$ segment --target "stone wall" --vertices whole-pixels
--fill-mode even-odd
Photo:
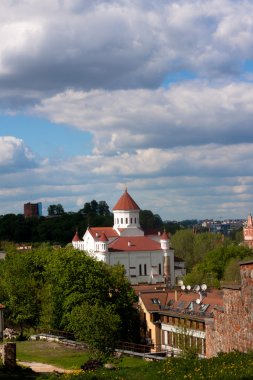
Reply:
[[[2,357],[3,365],[5,365],[7,367],[15,367],[16,365],[16,343],[7,343],[3,345]]]
[[[219,352],[229,352],[235,350],[245,352],[253,349],[253,261],[240,264],[241,283],[241,287],[228,287],[223,289],[223,294],[224,310],[215,310],[214,315],[214,322],[206,326],[206,337],[207,357],[215,356]]]

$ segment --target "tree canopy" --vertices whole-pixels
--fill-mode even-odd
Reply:
[[[94,345],[94,349],[99,349],[98,332],[106,334],[103,330],[106,328],[108,334],[110,330],[114,341],[118,339],[134,339],[136,332],[133,328],[133,322],[136,318],[136,311],[133,307],[135,295],[128,281],[124,275],[124,271],[122,266],[111,267],[88,256],[83,252],[70,249],[53,249],[50,245],[44,244],[35,250],[23,252],[17,252],[13,249],[7,253],[6,259],[0,262],[0,283],[1,297],[0,302],[6,305],[6,318],[13,324],[18,325],[22,331],[24,326],[71,331],[76,334],[77,338],[87,338],[87,343]],[[96,329],[97,336],[88,339],[81,322],[89,318],[88,308],[90,308],[90,315],[99,316],[99,323]],[[108,335],[107,341],[108,350],[113,347]],[[94,328],[93,321],[89,321],[90,331]],[[78,317],[83,312],[82,320]],[[118,336],[114,333],[117,327]],[[100,346],[101,350],[105,348]]]
[[[252,258],[253,254],[252,250],[247,247],[243,246],[239,246],[234,244],[219,246],[212,250],[207,253],[201,262],[195,264],[190,273],[185,276],[184,283],[192,285],[198,284],[204,282],[211,286],[219,286],[221,281],[230,281],[228,282],[240,281],[239,270],[239,261],[248,258]]]

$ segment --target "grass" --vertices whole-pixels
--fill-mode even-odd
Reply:
[[[74,349],[74,348],[67,347],[57,343],[52,342],[40,341],[25,341],[21,342],[16,342],[17,360],[50,364],[63,368],[68,369],[79,369],[82,364],[89,359],[89,354],[87,351]]]
[[[57,343],[41,341],[32,342],[28,341],[24,342],[17,342],[17,358],[22,361],[32,361],[51,364],[60,367],[68,369],[75,369],[74,374],[60,374],[41,375],[27,372],[23,372],[22,368],[17,369],[17,376],[4,373],[4,368],[0,368],[0,380],[19,378],[26,379],[41,379],[55,380],[59,379],[68,380],[155,380],[176,380],[204,380],[246,380],[253,379],[253,352],[246,354],[235,352],[228,354],[220,354],[217,358],[199,360],[190,358],[170,358],[164,361],[158,362],[147,362],[141,359],[133,357],[123,357],[117,364],[117,370],[109,370],[102,368],[95,371],[90,371],[84,372],[79,370],[81,365],[89,358],[88,352],[65,347]],[[21,372],[21,377],[18,376]]]
[[[44,341],[24,341],[22,342],[16,342],[17,360],[23,361],[43,363],[54,365],[61,368],[70,369],[79,369],[89,358],[89,352],[85,350],[79,350],[72,348],[67,347],[57,343]],[[118,362],[119,369],[120,368],[134,369],[140,367],[146,367],[149,363],[139,358],[131,357],[122,357]]]

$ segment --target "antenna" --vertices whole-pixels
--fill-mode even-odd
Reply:
[[[185,285],[181,285],[181,290],[185,290]]]
[[[207,285],[206,284],[202,284],[201,286],[201,290],[205,291],[207,289]]]
[[[201,302],[201,300],[200,299],[196,299],[196,304],[200,304]]]
[[[189,285],[187,285],[186,288],[189,292],[191,290],[191,286]]]

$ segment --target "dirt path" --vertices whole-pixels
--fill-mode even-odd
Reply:
[[[68,370],[51,365],[47,364],[34,362],[30,362],[18,361],[17,364],[27,367],[30,367],[34,372],[43,373],[57,372],[60,373],[71,373],[74,371],[72,370]]]

